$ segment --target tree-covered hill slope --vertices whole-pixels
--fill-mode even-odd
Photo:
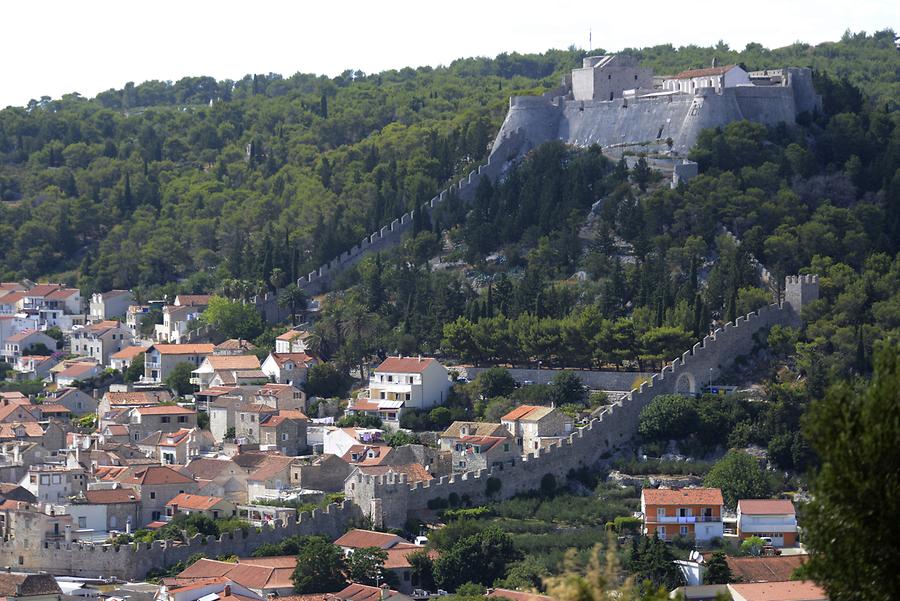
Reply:
[[[53,277],[77,285],[87,291],[117,287],[157,288],[165,285],[195,292],[215,289],[227,278],[270,283],[274,269],[287,278],[306,272],[359,240],[362,236],[424,200],[485,157],[512,94],[539,93],[556,85],[561,75],[580,63],[584,52],[572,49],[541,54],[461,59],[446,67],[409,69],[372,74],[348,71],[337,77],[256,75],[237,81],[217,81],[207,77],[186,78],[174,83],[154,81],[107,91],[90,100],[75,94],[0,110],[0,275],[4,280]],[[799,45],[770,51],[751,44],[742,53],[720,48],[648,48],[634,52],[658,72],[705,65],[712,60],[741,62],[751,68],[809,64],[833,76],[820,81],[839,87],[853,81],[864,93],[848,99],[858,112],[864,104],[896,105],[898,60],[890,30],[872,35],[847,35],[843,40],[814,47]],[[838,89],[852,97],[854,88]]]

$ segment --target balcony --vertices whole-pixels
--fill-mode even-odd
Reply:
[[[645,517],[645,523],[668,524],[684,524],[705,523],[722,522],[721,516],[667,516],[651,515]]]

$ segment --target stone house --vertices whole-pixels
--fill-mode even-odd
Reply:
[[[145,356],[145,381],[159,383],[163,382],[178,363],[190,363],[194,369],[200,366],[204,359],[212,354],[215,345],[208,343],[201,343],[197,344],[154,344],[147,349]]]
[[[193,294],[189,295],[185,294],[181,294],[176,296],[174,300],[174,306],[179,307],[197,307],[201,308],[201,311],[207,308],[212,295],[200,294]]]
[[[692,538],[699,542],[707,542],[715,538],[722,538],[724,530],[722,518],[724,503],[720,489],[712,488],[655,489],[644,488],[641,495],[641,511],[643,522],[642,533],[648,536],[658,535],[661,540],[671,540],[678,536]]]
[[[135,530],[140,519],[140,499],[135,490],[128,488],[106,488],[100,489],[86,490],[72,501],[69,511],[79,528],[91,528],[101,532]]]
[[[128,329],[134,338],[142,338],[141,330],[143,320],[152,310],[149,305],[130,305],[127,309],[125,320],[125,324]]]
[[[78,416],[95,413],[97,409],[98,403],[97,399],[79,389],[70,387],[66,388],[60,388],[48,396],[44,403],[50,402],[62,405],[69,409],[74,415]]]
[[[274,414],[267,413],[260,415],[261,421],[259,425],[260,436],[259,441],[261,449],[277,450],[282,454],[288,456],[299,456],[307,451],[307,438],[306,434],[308,419],[301,411],[282,410]]]
[[[247,503],[247,472],[232,460],[228,459],[213,459],[200,457],[194,459],[188,463],[182,471],[193,476],[199,484],[198,494],[221,497],[236,503]]]
[[[52,503],[65,503],[69,497],[83,492],[87,487],[87,477],[84,470],[80,468],[66,468],[61,466],[44,464],[30,465],[26,474],[18,484],[33,494],[39,502]]]
[[[130,290],[112,290],[105,292],[92,294],[89,306],[89,317],[92,322],[108,320],[114,318],[121,318],[127,314],[129,308],[135,300]]]
[[[0,595],[8,601],[61,601],[63,597],[62,591],[54,578],[48,574],[2,573],[0,577]]]
[[[278,384],[289,384],[297,386],[304,384],[307,377],[308,369],[319,361],[305,353],[270,353],[262,365],[261,369],[268,378]]]
[[[516,440],[517,445],[526,453],[532,453],[551,442],[555,442],[568,435],[573,431],[574,424],[572,418],[554,407],[523,405],[509,412],[501,418],[501,423]]]
[[[152,432],[137,443],[138,448],[148,457],[157,458],[161,465],[184,465],[211,447],[213,442],[209,433],[194,427],[192,428],[182,428],[176,431],[167,433],[160,431]]]
[[[508,436],[463,436],[455,444],[451,452],[453,471],[458,472],[477,471],[475,470],[497,468],[502,469],[506,466],[513,466],[520,457],[519,450],[514,439]]]
[[[120,351],[124,348],[131,346],[132,336],[129,330],[118,321],[112,320],[98,322],[73,330],[70,337],[70,352],[75,355],[92,358],[102,365],[108,365],[112,354]]]
[[[167,502],[179,494],[184,493],[196,494],[198,483],[192,478],[183,474],[168,466],[153,465],[128,468],[117,475],[114,479],[123,487],[133,488],[141,500],[141,513],[138,528],[143,527],[152,522],[159,521],[165,513],[165,506]]]
[[[223,600],[219,594],[219,601],[254,601],[254,598],[269,599],[284,597],[298,601],[302,600],[293,595],[293,586],[291,576],[296,566],[296,557],[277,557],[240,558],[237,563],[229,563],[204,558],[194,563],[176,576],[177,582],[197,582],[192,586],[202,586],[205,592],[207,586],[224,586],[207,584],[221,581],[235,583],[231,596]],[[235,593],[242,590],[250,591],[250,595],[243,594],[236,598]],[[314,596],[320,601],[324,599],[325,593]],[[302,601],[317,601],[317,599],[304,597]]]
[[[374,600],[387,601],[412,601],[412,597],[392,589],[386,584],[377,587],[354,583],[352,583],[340,591],[326,595],[327,601],[370,601]]]
[[[291,410],[305,412],[307,405],[307,396],[302,390],[290,384],[266,384],[257,389],[254,395],[254,402],[268,405],[281,410]]]
[[[184,514],[188,515],[197,514],[205,515],[214,520],[230,518],[237,516],[237,506],[229,500],[219,497],[183,493],[172,498],[166,505],[166,516],[173,518],[179,514]]]
[[[506,427],[501,424],[488,422],[475,422],[455,421],[439,436],[439,448],[443,451],[452,451],[461,438],[469,436],[481,436],[500,437],[509,436],[510,434]]]
[[[642,68],[634,57],[622,54],[616,55],[594,56],[584,57],[582,68],[572,70],[571,75],[572,93],[575,101],[599,100],[604,101],[611,101],[617,98],[622,98],[627,90],[643,89],[649,91],[653,89],[653,73],[651,69]]]
[[[219,356],[238,356],[251,354],[258,348],[254,344],[247,340],[241,339],[228,339],[214,347],[214,355]]]
[[[230,429],[236,431],[236,406],[246,403],[244,398],[238,396],[224,395],[219,397],[208,405],[208,410],[210,421],[210,430],[216,442],[222,442]]]
[[[404,409],[429,409],[445,402],[452,386],[447,369],[435,359],[418,357],[387,357],[373,372],[369,380],[369,398],[375,400],[402,401]]]
[[[251,443],[259,443],[261,439],[260,425],[262,421],[278,412],[274,407],[258,403],[242,403],[235,407],[236,414],[235,423],[235,437]]]
[[[312,490],[320,490],[324,492],[341,492],[344,488],[344,482],[352,470],[352,466],[341,458],[331,454],[324,454],[320,455],[311,455],[294,458],[290,466],[290,479],[291,487]]]
[[[35,347],[43,346],[51,352],[56,350],[57,345],[57,341],[40,331],[30,329],[26,329],[11,335],[6,338],[3,349],[0,350],[0,354],[7,363],[15,364],[19,358],[25,355],[31,355]]]
[[[251,503],[255,499],[263,498],[276,499],[287,489],[292,488],[290,478],[293,458],[279,455],[270,455],[265,457],[262,463],[247,476],[248,492],[248,499]]]
[[[142,391],[118,392],[108,391],[102,396],[98,405],[97,411],[101,418],[113,410],[130,409],[137,407],[155,406],[164,403],[168,403],[172,401],[171,394],[167,391],[163,390],[153,391]]]
[[[159,431],[167,434],[183,429],[189,429],[197,427],[197,414],[196,410],[176,405],[155,405],[157,406],[135,407],[129,413],[129,430],[133,441],[139,441],[151,433]]]

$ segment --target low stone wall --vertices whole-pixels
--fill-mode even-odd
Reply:
[[[17,571],[46,572],[51,574],[84,577],[113,577],[131,581],[143,579],[149,570],[160,570],[185,560],[193,554],[201,553],[210,558],[222,555],[248,556],[262,544],[278,542],[289,536],[320,534],[333,540],[344,533],[353,521],[361,517],[359,509],[348,500],[339,505],[331,505],[324,510],[301,513],[296,521],[292,519],[284,523],[278,521],[257,531],[253,528],[246,534],[240,532],[214,537],[195,536],[185,543],[169,541],[155,541],[151,544],[135,543],[124,545],[105,545],[41,541],[37,531],[33,540],[27,534],[15,539],[0,542],[0,565],[8,566]]]

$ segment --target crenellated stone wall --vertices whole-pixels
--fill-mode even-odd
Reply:
[[[757,334],[777,324],[799,326],[801,307],[817,298],[818,280],[816,276],[789,276],[785,281],[785,302],[764,307],[714,331],[631,392],[624,400],[600,409],[589,423],[557,444],[528,455],[515,465],[446,476],[427,482],[408,483],[405,475],[367,476],[355,473],[345,483],[345,494],[377,523],[387,527],[403,527],[409,516],[420,516],[428,512],[428,502],[438,498],[446,499],[453,493],[476,504],[486,501],[487,480],[493,476],[501,480],[501,488],[496,497],[503,498],[538,488],[544,475],[552,474],[558,479],[564,478],[571,470],[592,465],[604,455],[624,446],[637,431],[640,412],[656,395],[680,392],[695,392],[707,378],[715,379],[739,357],[751,353],[758,342]]]
[[[198,552],[212,558],[221,555],[248,556],[262,544],[278,542],[287,536],[321,534],[331,539],[339,537],[353,522],[361,517],[358,507],[348,500],[340,505],[333,504],[324,509],[301,513],[296,520],[276,521],[258,530],[252,529],[245,534],[240,531],[218,537],[196,535],[185,543],[170,541],[155,541],[151,544],[137,543],[122,545],[100,544],[41,540],[39,528],[34,530],[35,538],[30,538],[26,515],[17,529],[16,537],[0,541],[0,565],[19,571],[43,571],[51,574],[84,577],[114,577],[131,581],[143,579],[149,570],[166,568],[184,560]]]

